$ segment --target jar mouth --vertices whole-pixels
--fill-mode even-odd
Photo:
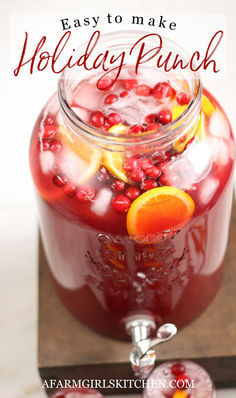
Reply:
[[[202,85],[198,71],[188,71],[194,84],[192,92],[192,98],[184,111],[177,118],[166,125],[162,125],[158,130],[143,132],[137,136],[134,134],[127,136],[127,134],[119,134],[119,136],[115,133],[100,130],[97,128],[89,125],[84,122],[71,107],[68,94],[68,88],[70,89],[76,69],[76,75],[81,73],[75,66],[71,70],[67,67],[62,73],[58,82],[58,96],[63,118],[68,128],[76,135],[93,144],[105,147],[112,145],[113,150],[117,151],[134,146],[134,139],[137,138],[135,142],[135,148],[145,144],[158,143],[163,144],[166,142],[170,143],[177,137],[181,137],[193,117],[193,113],[195,114],[199,112],[201,108],[202,94]],[[152,35],[152,32],[137,30],[120,30],[122,31],[111,32],[101,35],[99,42],[99,46],[110,45],[111,49],[120,49],[124,50],[124,47],[134,43],[136,38],[140,38],[146,35]],[[163,43],[170,47],[172,52],[176,48],[176,53],[180,54],[185,61],[190,58],[189,54],[180,46],[171,40],[161,36]],[[80,50],[85,49],[88,43],[86,42],[77,48]],[[114,45],[111,41],[115,39],[120,42]],[[127,42],[122,44],[122,40]],[[99,77],[103,73],[98,73]]]

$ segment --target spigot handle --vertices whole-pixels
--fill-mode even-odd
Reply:
[[[166,323],[159,328],[156,333],[156,337],[138,341],[136,344],[140,350],[141,354],[141,358],[151,349],[160,344],[166,342],[172,338],[177,332],[177,329],[175,325],[171,323]]]

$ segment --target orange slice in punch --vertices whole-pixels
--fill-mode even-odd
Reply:
[[[209,97],[206,97],[203,93],[202,98],[202,109],[205,114],[209,117],[212,115],[215,110],[215,107],[214,106],[208,98]]]
[[[177,231],[183,228],[192,216],[194,211],[195,206],[191,196],[182,190],[171,186],[165,186],[152,189],[139,196],[132,204],[127,214],[127,229],[131,238],[137,242],[142,243],[154,243],[163,240],[176,234]]]

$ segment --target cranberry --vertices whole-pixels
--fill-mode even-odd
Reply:
[[[161,152],[155,152],[152,156],[152,158],[153,162],[158,164],[166,161],[170,159],[170,156],[168,152],[163,151]]]
[[[40,134],[38,135],[42,138],[48,139],[51,138],[57,133],[56,128],[55,126],[47,125],[46,125],[42,128],[44,129],[40,129],[38,134]]]
[[[136,95],[141,96],[142,96],[146,97],[151,95],[152,91],[150,87],[146,85],[143,84],[136,87]]]
[[[178,104],[182,106],[183,105],[187,105],[190,101],[190,95],[187,93],[183,91],[177,93],[175,98]]]
[[[118,124],[123,122],[123,119],[120,114],[114,112],[114,113],[109,114],[107,117],[107,123],[111,126]]]
[[[138,83],[139,82],[135,79],[127,79],[123,81],[123,88],[126,90],[130,90],[136,87]]]
[[[136,199],[140,194],[140,190],[136,187],[129,187],[128,189],[127,187],[126,193],[127,197],[132,200]]]
[[[165,125],[171,122],[172,120],[172,115],[171,111],[167,109],[162,109],[164,110],[159,111],[158,115],[158,119],[161,124]]]
[[[112,202],[113,208],[117,211],[123,213],[127,212],[131,204],[131,202],[129,198],[123,195],[119,195],[115,197]]]
[[[104,183],[106,183],[110,181],[111,177],[110,173],[108,171],[105,167],[102,167],[99,171],[99,177],[98,175],[99,180],[103,182]]]
[[[125,90],[126,91],[122,91],[120,94],[120,97],[123,98],[129,95],[129,92]]]
[[[117,95],[113,94],[110,94],[106,96],[104,101],[105,105],[110,105],[117,101],[118,99]]]
[[[45,151],[49,150],[50,146],[50,142],[46,140],[40,140],[38,144],[39,148],[41,151]]]
[[[112,181],[111,185],[111,189],[114,191],[118,192],[124,190],[125,186],[126,185],[124,181],[116,179]]]
[[[123,163],[123,166],[124,170],[129,172],[134,170],[139,169],[139,159],[135,157],[129,157],[131,158],[127,158]]]
[[[100,78],[97,83],[97,88],[101,90],[105,90],[110,88],[112,85],[114,80],[112,78],[108,77],[103,77],[105,78]]]
[[[130,179],[135,182],[139,182],[143,181],[145,177],[145,173],[141,170],[133,170],[130,175]]]
[[[53,152],[60,152],[62,148],[60,141],[55,139],[56,140],[53,140],[50,144],[50,150]]]
[[[161,174],[161,172],[157,167],[153,166],[151,168],[150,166],[147,170],[146,168],[146,175],[149,177],[154,178],[158,178]]]
[[[48,114],[44,120],[43,123],[44,126],[49,125],[53,125],[55,123],[55,119],[53,115],[52,114]]]
[[[66,196],[70,197],[74,197],[76,193],[76,185],[74,183],[70,182],[64,185],[64,192]]]
[[[157,118],[157,114],[150,114],[145,117],[145,122],[148,123],[155,123]]]
[[[152,166],[152,164],[149,158],[143,158],[139,160],[139,163],[142,170],[144,171]]]
[[[175,363],[177,364],[172,365],[171,370],[172,374],[176,376],[180,374],[185,372],[185,366],[180,363]]]
[[[180,183],[180,178],[177,174],[172,171],[166,171],[163,175],[161,175],[159,182],[164,186],[178,186]]]
[[[168,82],[159,82],[159,83],[155,85],[152,91],[153,96],[158,100],[160,101],[164,101],[171,98],[172,94],[172,88]]]
[[[143,132],[143,127],[140,125],[136,124],[136,125],[131,126],[128,131],[130,134],[138,134],[142,132]]]
[[[53,183],[57,186],[59,187],[63,187],[68,181],[66,177],[58,174],[56,175],[54,175],[52,179]]]
[[[141,189],[145,191],[147,191],[151,189],[156,188],[158,185],[157,181],[153,179],[148,179],[144,180],[141,184]]]
[[[150,131],[159,129],[160,127],[160,125],[156,123],[151,123],[146,126],[146,131]]]
[[[176,384],[177,388],[182,389],[187,389],[189,387],[190,381],[189,377],[184,373],[182,373],[176,376]]]
[[[105,123],[105,117],[103,113],[99,111],[95,111],[90,114],[90,122],[93,126],[98,127],[102,127]]]
[[[85,186],[80,186],[77,190],[76,194],[76,198],[82,203],[85,203],[94,199],[95,195],[95,191],[93,187],[87,186],[83,185]]]

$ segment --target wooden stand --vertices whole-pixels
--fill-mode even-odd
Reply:
[[[134,378],[128,359],[131,346],[129,342],[120,341],[105,337],[96,333],[80,323],[66,310],[55,292],[43,248],[40,241],[39,252],[39,314],[38,337],[38,365],[41,378],[49,384],[51,379],[107,379],[130,379]],[[209,307],[193,322],[179,331],[176,337],[172,341],[158,347],[158,361],[179,358],[192,359],[206,368],[212,377],[217,387],[227,387],[236,386],[236,240],[236,207],[234,206],[232,216],[230,235],[226,259],[226,269],[223,282],[217,296]],[[117,390],[107,389],[103,393],[113,393],[138,392],[138,390],[133,391],[122,389]],[[48,388],[47,393],[52,391]]]

